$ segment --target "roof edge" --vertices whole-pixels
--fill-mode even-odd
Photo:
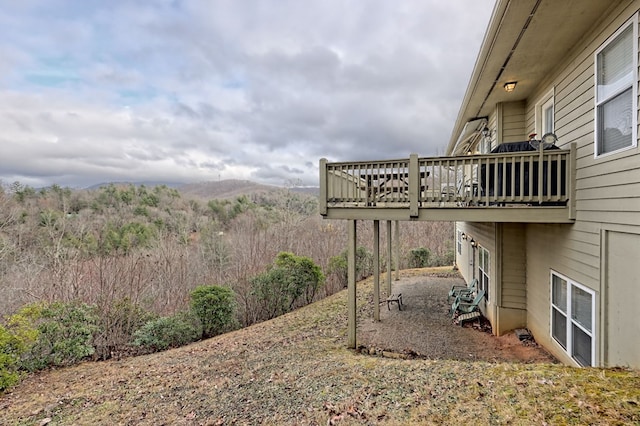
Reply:
[[[503,22],[504,17],[511,0],[497,0],[494,6],[490,20],[477,57],[474,66],[455,124],[446,150],[447,155],[450,155],[455,149],[460,136],[463,129],[466,124],[465,120],[466,112],[466,106],[477,89],[478,81],[485,67],[487,59],[493,49],[495,41]]]

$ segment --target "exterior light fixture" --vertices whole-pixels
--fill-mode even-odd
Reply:
[[[517,84],[517,82],[513,81],[512,82],[508,82],[504,84],[504,88],[506,92],[512,92],[514,91]]]
[[[470,242],[470,245],[475,248],[477,246],[477,242],[472,238]]]
[[[466,233],[462,232],[464,233],[461,233],[461,237],[463,240],[467,240],[467,236]]]
[[[482,135],[484,138],[488,138],[491,134],[491,132],[488,127],[485,126],[482,130]]]

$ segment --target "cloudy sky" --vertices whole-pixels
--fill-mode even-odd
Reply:
[[[332,161],[403,158],[414,152],[424,157],[444,153],[495,0],[148,0],[0,0],[0,180],[6,185],[16,181],[36,187],[54,184],[83,188],[101,182],[130,181],[195,182],[234,178],[278,185],[317,185],[319,159],[325,157]]]

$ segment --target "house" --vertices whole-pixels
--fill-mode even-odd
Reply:
[[[403,160],[351,163],[320,162],[321,213],[325,218],[350,220],[350,253],[355,251],[356,220],[374,220],[375,239],[379,238],[379,221],[386,221],[390,238],[392,221],[415,220],[448,220],[456,222],[456,262],[467,283],[476,277],[486,296],[481,308],[497,336],[518,328],[528,328],[538,343],[564,363],[577,366],[627,366],[640,369],[640,322],[634,312],[640,305],[640,155],[638,145],[638,29],[640,0],[497,0],[444,158],[421,158],[415,155]],[[355,345],[355,282],[349,281],[349,345]]]

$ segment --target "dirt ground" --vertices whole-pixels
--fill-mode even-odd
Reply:
[[[499,337],[494,336],[491,332],[489,323],[484,319],[466,323],[462,327],[454,323],[448,311],[451,305],[447,303],[447,294],[452,285],[464,285],[464,281],[457,277],[442,277],[430,275],[418,275],[414,276],[401,276],[399,281],[392,281],[392,293],[401,293],[403,301],[401,312],[394,302],[389,311],[385,302],[380,305],[380,322],[373,321],[373,304],[371,300],[369,312],[359,317],[357,336],[358,345],[368,350],[414,353],[429,359],[478,360],[493,362],[509,361],[513,362],[534,363],[540,362],[555,363],[555,359],[534,341],[521,342],[513,331]],[[384,290],[386,283],[381,279],[381,300],[386,300]]]

